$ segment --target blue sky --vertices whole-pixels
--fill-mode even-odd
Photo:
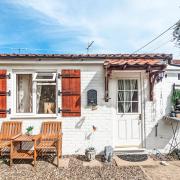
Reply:
[[[0,53],[16,53],[19,51],[15,48],[26,48],[20,52],[23,53],[86,53],[86,49],[88,42],[95,41],[89,52],[90,53],[131,53],[155,37],[180,19],[180,1],[176,0],[1,0],[0,3]],[[180,58],[180,49],[175,46],[172,41],[172,31],[169,32],[139,53],[173,53],[175,57]]]

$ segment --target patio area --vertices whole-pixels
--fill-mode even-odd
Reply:
[[[69,159],[69,161],[68,166],[62,167],[58,168],[52,163],[53,159],[50,158],[45,161],[38,159],[37,164],[34,168],[26,159],[26,161],[22,161],[16,160],[11,168],[6,162],[1,160],[0,166],[0,170],[1,174],[0,179],[5,180],[12,180],[16,179],[21,180],[27,179],[25,180],[48,179],[84,179],[120,179],[137,180],[135,179],[141,180],[148,179],[142,170],[141,167],[137,166],[133,166],[119,167],[114,160],[110,163],[104,163],[100,161],[100,158],[97,158],[93,166],[91,163],[90,168],[86,162],[84,156],[70,156],[62,158],[65,159]]]

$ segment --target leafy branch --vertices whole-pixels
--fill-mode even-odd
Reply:
[[[180,100],[180,89],[175,89],[172,96],[172,102],[175,106],[176,104],[176,102],[179,98]]]

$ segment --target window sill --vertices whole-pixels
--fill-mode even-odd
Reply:
[[[137,113],[117,113],[117,115],[140,115],[142,113],[139,112]]]
[[[56,118],[59,116],[56,114],[49,114],[41,115],[43,114],[39,115],[25,115],[21,114],[23,115],[13,115],[9,118],[14,119],[35,119],[39,118],[37,119],[46,118]]]

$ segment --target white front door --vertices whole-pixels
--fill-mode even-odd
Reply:
[[[117,96],[116,97],[116,117],[115,128],[116,134],[115,143],[116,147],[140,147],[141,145],[141,96],[140,79],[136,78],[124,78],[122,79],[118,79],[116,82],[117,86],[116,91]]]

